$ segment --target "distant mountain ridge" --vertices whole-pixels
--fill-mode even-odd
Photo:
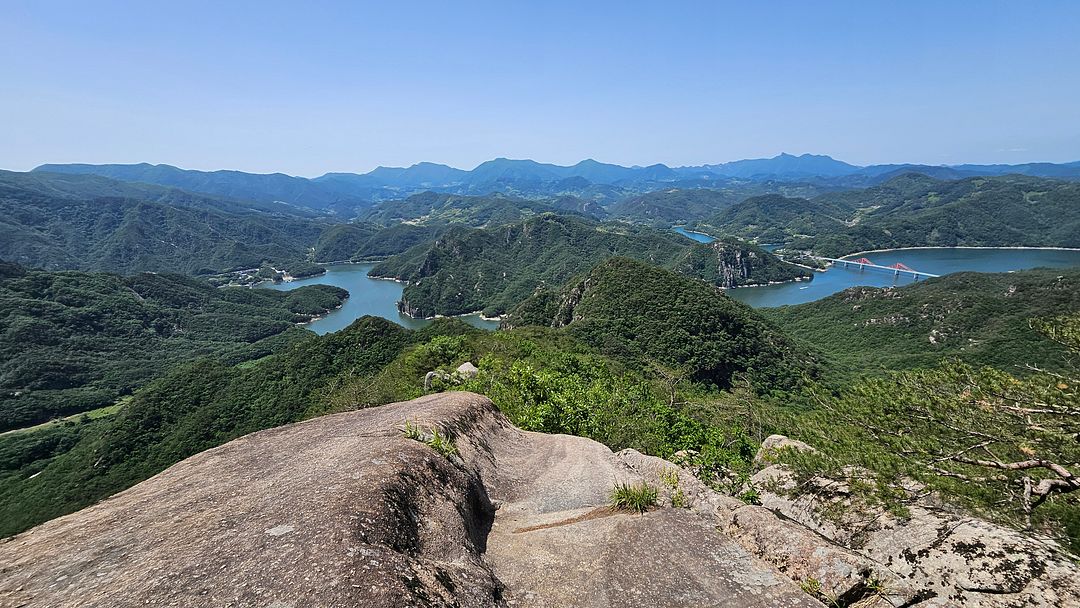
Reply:
[[[897,164],[858,166],[823,155],[783,153],[771,158],[751,159],[697,166],[671,167],[661,164],[628,167],[587,159],[567,167],[524,159],[495,158],[469,171],[427,161],[403,168],[379,167],[367,173],[329,173],[312,179],[281,174],[256,174],[237,171],[201,171],[181,169],[170,165],[132,164],[45,164],[33,170],[73,174],[93,174],[123,181],[163,185],[200,193],[256,202],[284,202],[296,206],[350,213],[384,200],[397,199],[426,190],[455,194],[481,195],[499,192],[527,198],[569,195],[605,202],[666,187],[690,188],[697,187],[717,188],[732,184],[763,181],[800,182],[835,188],[870,187],[907,172],[916,172],[940,179],[1003,175],[1011,173],[1059,179],[1080,180],[1080,161],[1068,163],[1029,163],[1013,165],[945,165]]]

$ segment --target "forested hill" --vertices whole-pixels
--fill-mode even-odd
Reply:
[[[402,309],[410,315],[423,316],[461,314],[481,310],[491,315],[504,313],[542,286],[559,286],[577,274],[581,274],[608,257],[625,256],[662,266],[674,268],[722,287],[793,279],[805,276],[804,270],[782,262],[763,250],[729,242],[706,245],[696,243],[675,233],[619,224],[605,224],[568,216],[544,215],[518,224],[483,230],[455,228],[444,233],[433,243],[418,246],[373,267],[372,276],[395,278],[407,282],[402,298]]]
[[[567,329],[574,336],[610,355],[666,365],[694,380],[726,387],[731,385],[737,374],[744,374],[756,386],[771,389],[791,388],[801,375],[815,373],[816,365],[809,354],[802,352],[780,331],[749,307],[732,299],[706,283],[633,259],[619,257],[606,260],[584,275],[559,288],[541,289],[513,310],[503,323],[508,328],[535,325]]]
[[[749,198],[771,194],[794,197],[813,197],[830,190],[825,187],[799,183],[733,181],[729,183],[710,184],[706,187],[693,187],[685,183],[683,187],[658,190],[624,198],[607,208],[613,217],[665,226],[682,223],[702,221]],[[733,235],[737,232],[722,232]]]
[[[293,340],[311,334],[295,325],[339,306],[348,293],[334,286],[309,286],[288,292],[212,287],[205,281],[173,274],[138,274],[131,276],[73,271],[49,272],[0,263],[0,431],[45,421],[53,417],[104,406],[182,361],[210,356],[235,362],[260,357]]]
[[[672,263],[691,242],[678,234],[622,225],[607,225],[576,218],[553,215],[545,215],[521,223],[484,230],[457,228],[447,231],[433,243],[418,246],[375,266],[372,271],[372,276],[396,278],[408,282],[402,296],[403,310],[415,316],[430,316],[436,314],[459,314],[483,310],[493,315],[505,312],[532,293],[535,288],[543,284],[560,285],[574,275],[583,272],[603,259],[613,255],[626,255],[659,264]]]
[[[604,208],[596,203],[570,196],[536,200],[526,199],[498,194],[483,196],[467,196],[444,194],[429,191],[413,195],[403,200],[388,201],[361,212],[357,219],[385,226],[391,226],[403,222],[420,225],[462,224],[474,227],[495,226],[517,222],[545,212],[579,214],[599,218],[606,216]]]
[[[792,335],[828,353],[847,375],[934,366],[946,358],[959,358],[974,365],[990,365],[1021,374],[1026,363],[1055,369],[1064,364],[1065,349],[1031,329],[1031,318],[1055,318],[1080,312],[1080,269],[1037,269],[1012,273],[957,273],[899,288],[854,287],[816,302],[762,310],[763,314]]]
[[[910,174],[895,178],[880,186],[861,190],[824,195],[817,201],[819,205],[849,206],[853,210],[845,227],[823,225],[805,238],[792,240],[793,247],[812,248],[820,254],[832,256],[873,249],[921,246],[1047,246],[1080,247],[1080,183],[1021,176],[981,177],[952,181],[940,181],[920,175]]]
[[[118,182],[92,176],[69,176],[48,174],[0,172],[0,258],[33,268],[92,270],[126,273],[145,271],[180,272],[194,274],[257,267],[266,261],[287,269],[307,266],[312,247],[329,223],[283,205],[253,205],[214,199],[177,190]]]
[[[712,233],[732,235],[762,243],[786,243],[801,235],[818,235],[839,232],[845,230],[845,223],[855,214],[855,207],[827,196],[812,199],[794,198],[773,194],[748,198],[725,208],[703,221],[701,226]]]

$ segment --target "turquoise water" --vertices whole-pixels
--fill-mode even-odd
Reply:
[[[1080,251],[1068,250],[990,248],[984,249],[942,248],[914,248],[912,249],[887,250],[866,254],[847,256],[848,260],[865,257],[875,264],[887,266],[900,262],[915,270],[940,275],[964,271],[989,272],[1006,272],[1041,267],[1080,267]],[[853,286],[867,286],[880,287],[911,284],[917,280],[911,275],[896,275],[882,270],[833,267],[826,271],[815,273],[813,279],[809,281],[727,290],[728,295],[753,307],[773,307],[815,301]],[[706,243],[716,239],[708,235],[677,227],[672,230],[697,241]],[[764,250],[773,251],[780,245],[763,245]]]
[[[915,270],[940,275],[963,271],[992,272],[1006,272],[1041,267],[1080,267],[1080,251],[1029,249],[971,249],[949,248],[942,249],[922,248],[917,249],[889,250],[849,256],[850,260],[864,256],[874,263],[885,266],[900,262]],[[824,272],[817,272],[811,281],[756,287],[750,287],[727,290],[728,295],[753,307],[772,307],[813,301],[854,286],[873,286],[880,287],[911,284],[916,281],[909,275],[896,275],[880,270],[833,267]]]
[[[318,334],[324,334],[345,328],[356,319],[367,314],[383,317],[409,328],[415,329],[430,324],[430,320],[416,319],[400,314],[395,306],[401,295],[404,285],[393,281],[372,279],[366,275],[374,264],[342,264],[327,266],[326,274],[278,284],[265,284],[260,287],[279,290],[291,290],[305,285],[324,284],[340,287],[349,291],[350,295],[341,308],[330,312],[324,317],[305,326]],[[498,326],[498,321],[485,321],[475,314],[459,317],[466,322],[482,329],[495,330]]]
[[[367,274],[374,264],[329,265],[324,275],[278,284],[265,284],[264,288],[290,290],[305,285],[326,284],[342,287],[351,293],[342,307],[311,323],[307,327],[319,334],[340,330],[362,315],[381,316],[409,328],[418,328],[429,324],[430,320],[410,318],[399,313],[395,305],[401,296],[403,285],[393,281],[370,279]],[[849,257],[866,257],[875,263],[886,266],[900,262],[916,270],[941,275],[960,271],[1003,272],[1039,267],[1061,267],[1080,266],[1080,251],[1021,249],[908,249],[877,252]],[[853,286],[878,286],[907,285],[915,282],[911,277],[878,270],[835,267],[816,273],[811,281],[726,290],[728,295],[753,307],[772,307],[813,301]],[[492,331],[498,327],[498,321],[485,321],[475,314],[461,317],[466,323]],[[707,243],[708,236],[686,231],[690,237]]]

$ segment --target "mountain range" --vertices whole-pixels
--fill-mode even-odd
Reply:
[[[873,186],[905,172],[919,172],[942,180],[987,175],[1019,174],[1062,179],[1080,179],[1080,162],[939,166],[915,164],[854,165],[823,155],[804,154],[797,156],[784,153],[772,158],[740,160],[726,163],[672,168],[662,164],[627,167],[588,159],[569,166],[503,158],[489,160],[468,171],[426,161],[406,168],[379,167],[367,173],[330,173],[312,179],[281,174],[257,174],[225,170],[211,172],[182,169],[168,165],[136,164],[44,164],[33,171],[75,174],[93,174],[123,181],[163,185],[215,196],[266,203],[282,202],[297,206],[351,214],[374,203],[429,190],[453,194],[486,194],[498,192],[529,198],[570,195],[606,203],[626,196],[666,188],[720,188],[746,182],[802,182],[835,189]]]

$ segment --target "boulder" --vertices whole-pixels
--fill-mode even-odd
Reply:
[[[1015,606],[1053,606],[1061,608],[1080,607],[1080,574],[1074,561],[1054,542],[976,518],[930,510],[917,506],[910,509],[910,517],[905,519],[888,518],[870,532],[860,552],[883,561],[926,594],[935,594],[934,600],[926,602],[926,606],[963,606],[994,608],[1007,608]]]
[[[451,378],[450,374],[440,370],[433,370],[426,373],[424,379],[424,384],[423,384],[425,391],[432,389],[435,380],[439,380],[447,383]]]
[[[478,374],[479,370],[477,367],[470,362],[466,361],[457,367],[456,371],[463,379],[470,379],[474,377]]]
[[[814,448],[803,442],[789,438],[783,435],[774,434],[767,437],[763,442],[756,455],[754,460],[755,464],[760,464],[774,461],[778,452],[787,449],[799,451],[815,452]]]

